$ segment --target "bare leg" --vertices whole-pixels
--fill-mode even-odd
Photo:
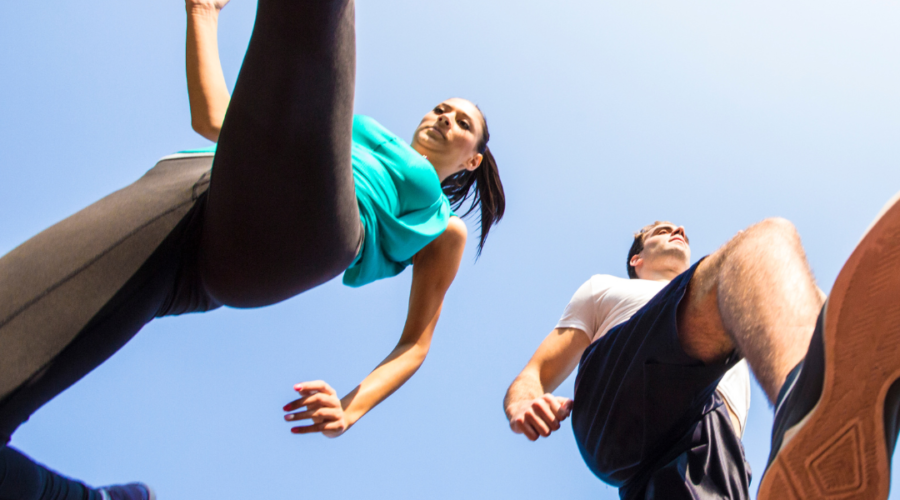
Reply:
[[[736,347],[746,357],[756,377],[773,404],[789,371],[804,357],[824,300],[810,270],[798,235],[792,224],[782,219],[768,219],[740,233],[699,265],[689,287],[687,299],[682,303],[679,318],[679,336],[686,353],[707,363],[723,361]]]
[[[255,307],[281,301],[325,282],[343,271],[355,256],[360,239],[360,225],[350,159],[355,63],[354,5],[352,0],[260,0],[253,34],[224,122],[214,166],[204,224],[201,257],[202,276],[212,296],[226,304],[239,307]]]

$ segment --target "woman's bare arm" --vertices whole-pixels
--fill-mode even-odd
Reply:
[[[225,81],[218,52],[217,39],[218,16],[221,9],[227,4],[229,0],[186,0],[187,15],[186,68],[192,127],[199,134],[212,141],[217,141],[228,105],[230,97]]]
[[[288,421],[311,419],[313,424],[293,428],[291,432],[300,433],[320,432],[330,437],[336,437],[344,432],[365,414],[404,384],[420,367],[430,347],[432,336],[440,314],[444,297],[458,270],[466,241],[466,225],[458,218],[452,217],[446,231],[419,252],[414,258],[413,275],[407,319],[400,340],[389,356],[376,367],[354,390],[339,401],[334,390],[322,381],[301,383],[294,387],[300,392],[301,398],[285,406],[284,410],[290,412],[305,406],[306,411],[285,415]]]

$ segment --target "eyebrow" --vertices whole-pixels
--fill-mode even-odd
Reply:
[[[465,112],[463,110],[445,102],[441,102],[438,106],[445,106],[455,111],[456,111],[457,114],[462,116],[462,118],[467,119],[472,122],[474,120]]]
[[[657,230],[661,228],[667,228],[673,231],[679,226],[667,224],[660,224],[655,226],[648,231],[642,233],[642,234],[649,235],[656,234]],[[690,243],[688,235],[684,233],[685,242],[689,244]]]

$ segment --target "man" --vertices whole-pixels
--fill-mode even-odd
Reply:
[[[684,228],[668,223],[654,223],[637,234],[627,260],[631,281],[597,275],[577,291],[556,328],[546,338],[506,393],[505,406],[512,430],[533,440],[557,430],[571,410],[576,441],[587,465],[602,480],[620,488],[621,498],[749,498],[749,475],[739,439],[746,412],[733,379],[741,377],[730,371],[744,356],[776,411],[769,465],[761,484],[758,499],[887,498],[890,478],[890,456],[896,441],[900,404],[900,326],[900,207],[894,198],[871,227],[839,275],[827,304],[812,276],[795,228],[784,219],[769,219],[746,229],[712,254],[689,268],[690,252]],[[551,393],[580,362],[573,402]]]

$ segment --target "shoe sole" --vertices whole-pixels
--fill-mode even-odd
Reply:
[[[893,383],[900,378],[900,205],[896,196],[885,208],[867,232],[839,274],[827,303],[823,336],[825,359],[825,371],[821,398],[806,418],[785,433],[783,444],[760,484],[757,500],[858,499],[887,499],[890,485],[890,463],[885,436],[883,412],[886,394]]]

